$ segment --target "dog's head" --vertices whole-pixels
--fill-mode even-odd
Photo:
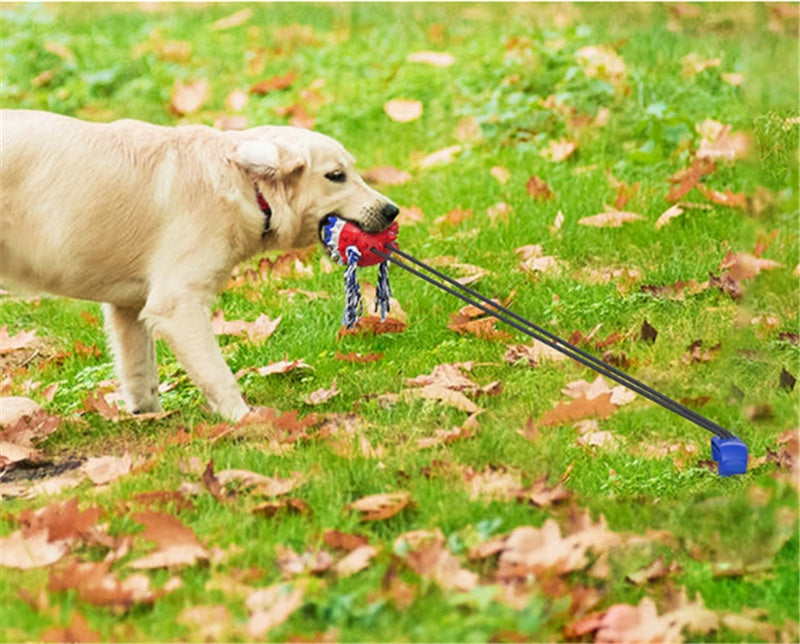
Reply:
[[[394,221],[399,211],[393,202],[367,185],[355,170],[354,159],[340,143],[328,136],[300,128],[267,126],[242,132],[230,159],[252,179],[267,198],[273,211],[270,229],[274,231],[281,245],[301,246],[311,244],[317,238],[319,226],[325,217],[332,214],[354,223],[367,232],[378,232],[384,230]]]

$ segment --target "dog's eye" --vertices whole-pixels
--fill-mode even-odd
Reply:
[[[346,179],[346,175],[344,171],[338,170],[330,172],[325,174],[325,178],[329,180],[336,183],[344,183]]]

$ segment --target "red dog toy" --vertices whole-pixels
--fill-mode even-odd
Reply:
[[[379,264],[379,273],[376,288],[375,310],[381,312],[381,319],[385,320],[390,308],[391,291],[389,286],[387,260],[373,252],[373,248],[387,255],[392,251],[386,244],[394,244],[398,233],[398,225],[396,221],[386,230],[376,233],[367,233],[353,223],[331,215],[324,220],[320,229],[320,237],[333,260],[347,266],[344,277],[345,283],[346,304],[342,322],[348,329],[356,326],[363,312],[363,305],[360,290],[356,276],[356,266],[368,266]]]

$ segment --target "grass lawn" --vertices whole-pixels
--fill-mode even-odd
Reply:
[[[604,388],[574,399],[567,394],[596,375],[573,362],[540,355],[528,337],[476,319],[457,327],[460,301],[395,268],[390,269],[398,332],[341,334],[342,272],[318,248],[257,258],[239,267],[213,308],[229,320],[282,319],[268,340],[220,334],[220,344],[251,405],[269,408],[258,423],[232,428],[213,415],[166,345],[158,345],[165,417],[139,421],[114,408],[114,373],[97,303],[0,294],[0,327],[22,347],[0,346],[0,394],[29,397],[44,407],[27,428],[59,427],[34,445],[28,460],[5,459],[0,474],[0,637],[4,641],[50,640],[539,641],[798,641],[798,592],[798,8],[796,4],[288,4],[14,5],[2,7],[1,107],[41,109],[102,121],[131,117],[163,124],[198,123],[222,126],[299,123],[341,139],[367,175],[388,172],[375,186],[401,205],[400,246],[486,294],[725,426],[749,445],[751,461],[745,476],[718,477],[705,431],[641,398],[620,401]],[[390,109],[397,98],[415,113],[406,120]],[[19,440],[19,427],[5,427],[2,441]],[[270,365],[284,373],[260,375],[256,369]],[[360,278],[374,284],[374,269],[363,269]]]

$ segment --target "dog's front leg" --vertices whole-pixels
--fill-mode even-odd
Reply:
[[[250,411],[244,401],[236,381],[221,353],[211,326],[210,312],[202,297],[194,294],[167,295],[152,293],[141,315],[156,336],[163,337],[168,343],[194,383],[201,389],[213,409],[228,420],[237,421]]]
[[[140,309],[123,307],[104,303],[103,308],[107,334],[113,351],[117,373],[122,385],[123,393],[128,410],[133,413],[160,412],[158,396],[158,375],[154,341],[144,322],[140,318]]]

